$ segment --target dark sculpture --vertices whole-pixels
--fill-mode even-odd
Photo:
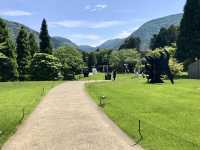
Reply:
[[[167,50],[164,50],[162,53],[160,50],[159,54],[161,55],[157,56],[145,56],[144,69],[143,73],[145,74],[149,83],[164,83],[162,79],[163,74],[164,75],[167,75],[173,85],[174,83],[173,76],[170,70],[169,65],[170,54],[169,53]]]

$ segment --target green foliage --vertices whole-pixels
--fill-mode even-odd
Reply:
[[[124,44],[121,45],[119,49],[121,50],[122,49],[137,49],[139,52],[140,48],[140,42],[141,44],[140,38],[136,37],[138,38],[133,37],[129,37],[125,40]]]
[[[63,67],[63,71],[64,79],[66,79],[66,80],[72,77],[69,77],[69,75],[72,76],[74,74],[80,74],[84,63],[83,64],[82,55],[77,49],[73,48],[75,47],[64,46],[59,48],[54,51],[54,56],[58,58],[60,61]]]
[[[16,60],[16,51],[15,46],[11,40],[10,39],[9,33],[5,23],[1,18],[0,20],[0,47],[1,59],[0,66],[1,70],[0,71],[1,77],[0,77],[2,81],[16,80],[18,77],[17,65]]]
[[[88,66],[89,68],[96,67],[97,63],[97,58],[95,53],[93,52],[92,51],[89,55],[88,60]]]
[[[167,29],[168,28],[161,28],[160,32],[159,33],[154,35],[152,39],[151,38],[150,48],[153,50],[157,48],[164,48],[165,46],[169,46],[173,43],[176,43],[179,30],[178,27],[177,27],[173,25],[171,26]]]
[[[52,55],[47,54],[43,53],[36,53],[34,56],[30,66],[31,76],[33,80],[45,81],[46,80],[57,80],[61,78],[61,71],[62,65],[58,59]]]
[[[41,27],[40,36],[39,34],[40,42],[40,53],[43,53],[52,54],[52,47],[50,37],[48,31],[48,29],[47,24],[45,19],[43,19]]]
[[[31,59],[30,48],[28,34],[26,30],[22,27],[21,28],[19,34],[16,41],[17,45],[17,60],[19,76],[19,79],[22,80],[22,81],[26,79],[26,75],[30,72],[28,72],[30,64]]]
[[[161,52],[164,52],[162,51],[167,50],[170,55],[169,64],[170,69],[173,75],[176,76],[182,73],[184,68],[183,64],[182,63],[178,63],[175,57],[176,49],[175,47],[166,47],[162,48],[158,48],[153,51],[150,52],[146,55],[148,56],[155,57],[159,58],[161,56]]]
[[[120,72],[124,72],[125,68],[124,70],[124,64],[128,64],[129,69],[132,73],[137,63],[139,62],[141,54],[140,56],[140,53],[135,49],[123,49],[119,51],[113,51],[111,54],[110,59],[110,63],[111,67],[116,69]]]
[[[35,53],[39,52],[39,48],[37,43],[35,39],[35,37],[33,33],[30,33],[29,36],[29,41],[30,51],[31,57],[33,57]]]
[[[97,63],[97,68],[99,71],[103,71],[103,66],[111,63],[109,62],[110,60],[110,56],[112,52],[112,50],[106,49],[97,49],[96,53]]]
[[[18,76],[16,75],[18,75],[16,69],[16,63],[12,61],[14,59],[11,59],[4,55],[4,54],[0,52],[0,81],[12,81],[16,80]]]
[[[180,28],[180,32],[177,43],[177,49],[176,56],[178,59],[178,60],[182,62],[190,60],[191,62],[195,60],[196,56],[198,58],[200,58],[200,4],[199,0],[187,0],[187,2],[184,9],[184,14],[181,23]]]

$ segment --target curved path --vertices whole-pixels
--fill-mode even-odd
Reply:
[[[38,106],[32,114],[28,118],[18,129],[15,135],[12,136],[5,144],[2,149],[5,150],[142,150],[138,145],[137,147],[129,146],[134,144],[126,135],[111,122],[89,98],[84,90],[84,86],[85,82],[81,81],[75,82],[66,82],[52,89],[49,93]]]

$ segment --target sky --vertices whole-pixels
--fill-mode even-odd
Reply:
[[[134,31],[138,28],[144,23],[150,20],[169,15],[174,14],[182,13],[186,0],[2,0],[0,7],[0,17],[13,21],[16,21],[25,25],[37,31],[40,31],[41,22],[44,17],[47,21],[50,35],[53,36],[59,36],[67,38],[79,45],[84,45],[97,46],[107,40],[117,38],[123,38],[128,36]]]

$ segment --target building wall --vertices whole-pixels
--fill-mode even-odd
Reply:
[[[194,79],[200,79],[200,60],[199,60],[195,62],[190,65],[189,66],[188,70],[189,78]]]

